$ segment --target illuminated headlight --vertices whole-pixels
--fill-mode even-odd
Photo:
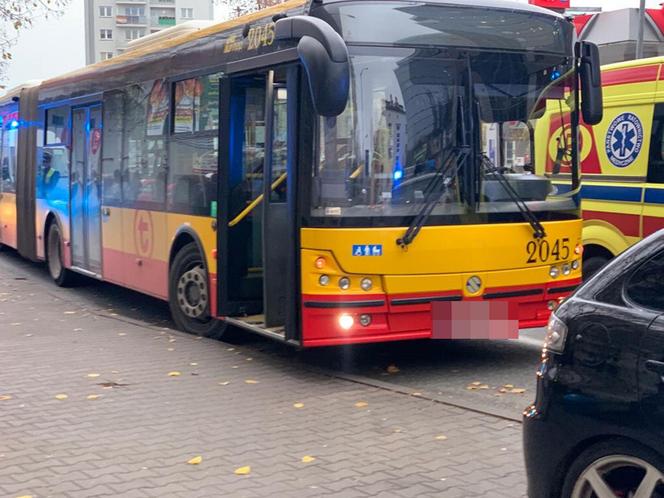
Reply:
[[[364,291],[368,291],[372,289],[372,280],[369,278],[363,278],[361,281],[361,287]]]
[[[550,269],[549,274],[551,278],[556,278],[560,275],[560,271],[558,267],[554,266],[553,265]]]
[[[350,279],[347,277],[343,277],[339,279],[339,286],[342,290],[346,290],[350,288]]]
[[[319,284],[322,286],[326,286],[329,284],[330,278],[328,275],[320,275],[319,280]]]
[[[371,316],[368,314],[362,314],[361,316],[360,314],[359,320],[360,324],[365,327],[371,324]]]
[[[563,264],[561,268],[563,276],[564,275],[569,275],[571,271],[571,267],[570,264],[566,263],[564,264]]]
[[[339,325],[343,330],[347,330],[351,329],[354,323],[354,320],[352,316],[347,314],[343,314],[339,316],[338,321]]]
[[[562,353],[564,350],[565,342],[568,330],[566,325],[558,318],[553,314],[551,314],[548,324],[545,337],[544,346],[544,352],[551,352]]]
[[[573,270],[577,270],[579,268],[580,264],[579,265],[579,260],[574,260],[573,262],[572,260],[571,266]]]

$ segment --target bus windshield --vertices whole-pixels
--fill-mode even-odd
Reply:
[[[331,20],[339,24],[348,41],[351,60],[351,90],[348,105],[340,117],[320,118],[312,182],[311,217],[327,224],[340,220],[351,225],[363,226],[368,223],[389,226],[406,225],[434,195],[437,201],[427,224],[481,223],[500,220],[521,221],[518,208],[494,175],[503,174],[532,211],[544,220],[567,219],[578,215],[574,198],[555,195],[559,189],[560,177],[554,186],[535,153],[535,131],[546,110],[562,108],[569,129],[570,84],[573,67],[571,30],[558,17],[500,10],[505,29],[500,30],[493,16],[487,16],[493,24],[481,32],[481,20],[464,24],[479,9],[410,3],[394,2],[398,7],[375,4],[375,8],[390,12],[384,19],[402,23],[389,39],[382,23],[372,23],[359,39],[356,22],[373,16],[354,16],[354,9],[371,9],[366,3],[332,4]],[[446,160],[463,151],[464,161]],[[380,43],[366,43],[371,36]],[[561,181],[573,182],[569,174]],[[513,30],[523,29],[523,37]]]

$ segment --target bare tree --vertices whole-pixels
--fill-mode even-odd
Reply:
[[[0,81],[5,80],[8,63],[12,59],[11,48],[16,42],[19,35],[20,31],[30,28],[37,19],[46,19],[60,15],[64,12],[64,8],[71,0],[0,0]]]

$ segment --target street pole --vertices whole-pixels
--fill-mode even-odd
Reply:
[[[645,14],[645,0],[640,0],[639,15],[638,27],[636,49],[636,59],[640,59],[643,58],[643,40],[644,36]]]

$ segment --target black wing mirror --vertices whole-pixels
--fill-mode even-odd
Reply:
[[[600,64],[598,47],[592,42],[577,42],[576,48],[577,54],[580,60],[579,69],[579,74],[581,86],[581,109],[584,122],[591,125],[596,125],[602,120],[603,114],[603,103]]]
[[[303,16],[294,16],[280,19],[275,23],[275,36],[277,40],[294,39],[300,39],[297,48],[299,57],[306,71],[313,103],[316,112],[322,116],[331,117],[337,116],[342,113],[347,104],[349,92],[350,65],[347,47],[340,35],[326,22],[318,18]]]

